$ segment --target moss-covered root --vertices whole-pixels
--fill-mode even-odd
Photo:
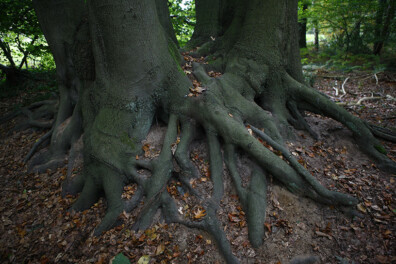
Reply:
[[[370,129],[371,132],[377,137],[381,138],[390,142],[396,143],[396,132],[392,130],[378,126],[372,124],[366,123],[366,124]],[[382,152],[382,153],[386,154],[386,152],[384,148]]]
[[[67,195],[68,194],[72,195],[76,195],[82,191],[84,187],[85,183],[86,174],[82,173],[81,173],[72,178],[66,178],[65,182],[62,185],[62,195],[63,197]]]
[[[310,186],[315,192],[326,200],[328,200],[330,204],[339,205],[349,206],[356,205],[358,201],[355,198],[348,195],[328,190],[323,186],[302,166],[287,149],[270,138],[270,137],[260,130],[252,126],[250,127],[255,133],[269,144],[276,150],[280,151],[282,154],[291,165],[303,178]]]
[[[162,193],[166,192],[166,185],[172,175],[173,166],[172,159],[172,148],[176,143],[178,120],[177,116],[173,115],[170,115],[168,126],[160,156],[153,162],[152,175],[144,184],[145,201],[145,205],[140,214],[139,219],[135,222],[134,227],[135,230],[148,228],[157,210],[161,205],[161,199]]]
[[[82,211],[88,209],[95,203],[96,203],[100,196],[101,189],[98,186],[93,177],[89,176],[85,177],[84,184],[80,195],[74,204],[73,204],[71,209],[77,211]]]
[[[125,208],[126,203],[122,201],[121,197],[125,183],[125,179],[120,176],[119,172],[108,166],[97,161],[93,160],[91,164],[87,164],[83,173],[64,183],[62,187],[62,194],[66,194],[68,193],[75,194],[81,191],[81,194],[73,205],[71,209],[77,211],[82,211],[90,208],[93,204],[97,202],[101,195],[106,196],[107,206],[106,213],[100,224],[96,228],[94,234],[98,235],[116,225],[117,220],[119,216]]]
[[[72,116],[64,121],[63,123],[54,124],[54,125],[50,132],[43,136],[43,138],[39,143],[46,141],[51,136],[51,143],[50,148],[46,151],[35,156],[28,164],[28,170],[36,172],[44,172],[48,169],[55,169],[62,166],[64,162],[65,157],[71,146],[81,137],[82,133],[82,126],[81,105],[79,102],[74,109]],[[35,144],[32,149],[24,160],[28,161],[37,149],[39,145]]]
[[[252,173],[251,178],[247,200],[247,206],[246,210],[247,214],[247,222],[249,230],[248,236],[252,246],[257,248],[263,244],[264,232],[265,215],[266,207],[266,202],[267,186],[266,175],[264,171],[258,166],[254,166]]]
[[[196,168],[189,159],[190,155],[189,150],[190,145],[194,138],[196,128],[192,120],[184,120],[179,123],[181,123],[181,127],[180,141],[177,147],[175,154],[175,158],[177,162],[180,167],[184,178],[194,178],[198,177],[198,173]]]
[[[120,175],[116,172],[111,169],[107,168],[102,171],[102,182],[107,203],[107,208],[106,213],[100,224],[95,229],[94,235],[99,235],[103,232],[111,228],[116,225],[117,219],[124,209],[124,204],[121,199],[121,196],[123,191],[124,183],[121,179]]]
[[[223,180],[223,156],[222,156],[220,143],[216,133],[212,129],[208,128],[206,130],[206,134],[208,141],[209,152],[210,158],[210,167],[211,179],[213,183],[213,190],[212,197],[210,202],[217,206],[220,202],[224,193]]]
[[[238,264],[239,260],[233,255],[230,244],[216,216],[216,210],[210,207],[207,210],[207,214],[205,219],[204,222],[203,229],[210,233],[214,238],[216,242],[216,243],[223,255],[225,259],[228,264]]]
[[[178,223],[186,226],[190,228],[194,228],[206,231],[212,236],[216,244],[224,258],[227,264],[240,264],[239,260],[233,255],[232,251],[231,246],[224,231],[221,227],[221,223],[218,220],[216,214],[216,209],[212,206],[208,206],[206,209],[206,216],[199,222],[194,222],[183,219],[181,219],[178,215],[173,213],[167,214],[168,218],[171,222]],[[166,203],[167,207],[171,208],[170,204]]]
[[[266,204],[266,190],[267,192],[266,173],[258,166],[254,164],[252,171],[251,178],[248,189],[242,187],[241,179],[236,164],[236,155],[234,146],[230,144],[225,146],[225,161],[236,189],[243,208],[247,214],[247,220],[249,231],[248,236],[252,246],[257,248],[263,244]]]
[[[389,159],[383,152],[384,148],[374,136],[369,127],[365,123],[365,122],[354,116],[344,109],[328,99],[318,92],[296,81],[287,75],[287,79],[293,99],[306,105],[307,110],[330,117],[346,126],[353,134],[355,139],[362,151],[375,160],[379,168],[387,172],[396,173],[396,163]]]

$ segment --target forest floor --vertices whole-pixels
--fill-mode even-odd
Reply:
[[[351,194],[360,200],[357,209],[362,216],[352,218],[333,207],[318,204],[311,200],[295,196],[269,179],[266,231],[264,245],[257,249],[252,248],[247,238],[247,228],[245,216],[226,170],[224,174],[225,184],[225,193],[218,216],[232,245],[233,253],[244,263],[288,263],[295,256],[315,255],[320,257],[319,263],[396,263],[396,244],[395,237],[396,225],[395,176],[381,172],[357,147],[350,132],[335,121],[308,113],[307,120],[320,137],[318,141],[313,140],[306,132],[296,130],[296,139],[288,144],[293,154],[327,188]],[[76,198],[72,196],[61,198],[61,186],[66,174],[67,159],[64,167],[41,174],[29,173],[23,159],[33,145],[46,131],[30,129],[18,131],[12,130],[22,117],[0,124],[0,263],[111,263],[112,258],[121,253],[134,263],[224,263],[211,237],[204,232],[175,224],[165,224],[159,215],[149,230],[138,232],[131,230],[135,215],[124,213],[121,217],[124,223],[98,237],[91,235],[105,213],[105,201],[101,200],[90,209],[79,213],[71,213],[67,211]],[[396,126],[396,95],[396,74],[382,73],[375,75],[361,72],[346,74],[318,70],[314,87],[337,101],[344,103],[349,111],[365,120],[389,128]],[[205,143],[197,141],[191,147],[191,159],[203,175],[192,184],[197,188],[210,190],[210,175]],[[178,203],[181,216],[200,219],[199,208],[194,207],[187,193],[175,182],[168,184],[168,190]],[[155,157],[161,148],[161,141],[166,128],[155,124],[144,144],[145,158]],[[18,104],[22,104],[32,95],[22,92],[16,96],[0,100],[0,116],[10,112]],[[383,142],[390,158],[396,161],[396,144]],[[246,157],[240,157],[238,164],[242,175],[246,165]],[[127,197],[133,194],[135,186],[127,186],[123,196]],[[356,105],[359,99],[373,96],[377,98],[364,100]],[[344,87],[347,93],[344,97],[341,87],[347,77]],[[338,96],[333,86],[339,88]]]

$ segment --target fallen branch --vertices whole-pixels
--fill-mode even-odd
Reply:
[[[360,104],[364,101],[371,100],[376,100],[383,99],[383,97],[376,97],[372,96],[370,97],[364,97],[358,100],[356,104],[357,105],[362,105]]]
[[[360,98],[357,102],[337,102],[338,105],[345,106],[358,106],[362,104],[362,102],[370,100],[380,100],[382,99],[396,101],[396,98],[395,98],[390,95],[385,95],[387,96],[373,96]]]
[[[345,86],[346,82],[348,81],[349,77],[347,77],[344,81],[342,85],[342,90],[343,94],[340,98],[344,97],[346,95]]]

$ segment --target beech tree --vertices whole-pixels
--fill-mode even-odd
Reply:
[[[300,62],[297,23],[297,0],[256,0],[246,1],[224,0],[196,0],[197,24],[189,46],[199,47],[192,55],[205,56],[209,64],[194,63],[193,74],[202,85],[199,96],[189,96],[192,83],[179,66],[183,61],[176,46],[165,0],[133,0],[127,1],[111,0],[34,0],[37,15],[56,62],[60,95],[58,113],[52,129],[45,137],[50,137],[50,145],[47,151],[35,156],[29,165],[32,170],[41,171],[63,164],[65,155],[69,155],[69,173],[63,188],[64,193],[80,194],[73,206],[73,210],[86,210],[102,196],[107,200],[107,212],[100,225],[96,227],[96,236],[112,227],[122,212],[136,210],[143,200],[144,204],[134,225],[136,229],[148,229],[155,213],[160,209],[165,220],[204,230],[212,235],[228,263],[237,263],[238,259],[232,254],[230,245],[215,214],[223,194],[223,159],[226,164],[247,217],[250,243],[256,248],[263,243],[266,200],[266,176],[270,174],[292,192],[322,203],[343,206],[355,206],[358,200],[348,195],[326,189],[288,152],[285,141],[293,137],[291,126],[309,131],[313,137],[317,137],[304,118],[304,112],[308,111],[333,118],[351,130],[357,143],[382,169],[395,172],[396,165],[384,155],[384,149],[374,135],[395,140],[388,133],[364,122],[331,101],[324,95],[304,84]],[[203,132],[208,142],[213,189],[211,198],[205,198],[190,185],[190,179],[198,176],[197,172],[189,157],[189,144]],[[201,221],[190,221],[180,217],[174,200],[165,187],[172,177],[177,177],[185,189],[200,200],[206,214]],[[168,125],[161,152],[155,160],[136,159],[142,152],[141,141],[145,139],[156,116]],[[243,186],[235,163],[237,153],[246,153],[252,161],[252,171],[249,186]],[[69,176],[80,141],[83,145],[84,167],[82,173],[73,178]],[[124,185],[136,183],[138,187],[133,197],[126,201],[121,199]],[[283,159],[266,148],[256,137],[260,138],[283,155]],[[207,74],[211,69],[222,73],[221,77],[213,78]],[[150,176],[137,173],[138,168],[150,171]],[[177,173],[174,167],[175,161],[180,169]]]

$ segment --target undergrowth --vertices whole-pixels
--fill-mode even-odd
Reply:
[[[311,47],[300,49],[301,59],[302,65],[313,65],[320,66],[328,70],[345,72],[360,71],[369,71],[377,73],[387,70],[396,70],[396,53],[391,51],[384,52],[380,57],[372,54],[356,54],[348,53],[329,47],[324,47],[318,53]]]
[[[23,103],[15,105],[16,108],[26,106],[34,102],[48,99],[55,96],[58,92],[55,73],[55,70],[38,70],[36,69],[27,71],[27,78],[25,78],[17,85],[11,85],[6,82],[5,76],[0,76],[0,99],[5,99],[14,97],[25,93],[28,95],[23,97]]]

